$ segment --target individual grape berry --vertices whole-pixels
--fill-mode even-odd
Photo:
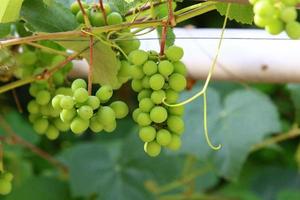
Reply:
[[[146,126],[150,125],[152,121],[151,122],[150,115],[147,113],[145,113],[141,111],[138,115],[136,119],[137,123],[141,126]]]
[[[32,100],[28,103],[27,108],[28,112],[32,114],[38,114],[39,112],[39,106],[36,101]]]
[[[108,25],[112,25],[121,24],[123,22],[123,18],[122,17],[119,13],[115,12],[110,13],[107,17],[107,21]]]
[[[76,102],[79,103],[83,103],[88,100],[89,95],[87,90],[83,88],[79,88],[75,90],[73,96]]]
[[[179,136],[174,134],[172,134],[172,138],[171,141],[167,146],[167,148],[174,151],[178,150],[181,146],[181,140]]]
[[[118,119],[122,119],[122,118],[126,117],[129,111],[129,109],[127,105],[128,104],[123,103],[125,102],[119,101],[114,101],[114,102],[110,104],[110,107],[114,110],[116,118]]]
[[[139,131],[139,135],[140,139],[144,142],[150,142],[154,140],[156,136],[156,132],[155,128],[154,128],[151,126],[144,126],[146,127],[142,127]]]
[[[36,122],[35,120],[33,124],[33,128],[37,133],[41,134],[45,133],[45,132],[47,129],[49,124],[48,120],[43,118],[41,118],[37,119]]]
[[[60,118],[63,122],[67,122],[66,123],[71,121],[76,115],[76,112],[74,108],[72,109],[63,109],[60,114]]]
[[[73,92],[78,89],[81,88],[87,89],[87,85],[85,81],[86,80],[81,79],[77,79],[73,81],[71,87],[71,88]]]
[[[152,157],[155,157],[159,155],[161,151],[161,147],[157,142],[153,141],[154,142],[145,143],[144,149],[147,154]]]
[[[169,116],[167,120],[168,129],[173,132],[177,134],[182,134],[184,130],[184,123],[181,117],[175,116]]]
[[[167,77],[171,74],[173,73],[174,69],[174,67],[172,63],[166,60],[162,61],[161,61],[158,66],[158,69],[159,73],[165,77]]]
[[[100,106],[100,100],[95,96],[89,96],[87,101],[86,104],[87,105],[89,106],[94,110],[98,109]]]
[[[123,77],[127,77],[131,76],[131,66],[129,62],[124,60],[121,61],[121,66],[119,71],[118,72],[118,76]]]
[[[84,19],[82,11],[80,10],[76,15],[77,22],[80,23],[84,23]],[[85,11],[86,13],[90,13],[89,12],[86,8]]]
[[[70,128],[70,124],[67,122],[63,122],[60,118],[56,118],[53,123],[54,123],[54,126],[59,130],[65,132],[69,130]]]
[[[164,107],[160,106],[157,106],[153,108],[150,112],[150,118],[153,122],[157,123],[161,123],[165,121],[167,119],[168,115],[167,111]]]
[[[298,22],[293,21],[293,22],[288,23],[286,26],[286,31],[288,35],[291,39],[299,39],[300,37],[300,23]]]
[[[58,110],[61,109],[60,103],[61,99],[65,96],[63,95],[57,95],[52,99],[51,104],[53,108]]]
[[[93,132],[97,133],[102,131],[103,130],[103,126],[99,121],[97,117],[95,116],[96,117],[92,117],[90,123],[90,128]]]
[[[78,116],[85,120],[86,120],[90,119],[93,115],[93,111],[92,107],[85,105],[81,106],[78,110],[77,108],[77,112]]]
[[[138,94],[138,101],[141,101],[142,99],[150,97],[152,92],[150,92],[152,91],[148,89],[145,89],[141,90]]]
[[[150,78],[147,76],[145,76],[142,80],[142,84],[143,88],[147,89],[150,88]]]
[[[166,50],[165,54],[167,58],[171,61],[175,62],[180,60],[183,56],[184,52],[182,48],[174,45],[172,46],[171,46]]]
[[[99,98],[100,102],[106,102],[111,98],[113,94],[113,90],[111,86],[107,85],[103,85],[103,86],[99,88],[100,89],[96,92],[96,96]]]
[[[73,96],[73,92],[72,92],[71,88],[61,87],[59,88],[55,91],[56,96],[57,95],[72,96]]]
[[[116,120],[112,121],[112,122],[108,124],[104,124],[104,128],[103,126],[104,131],[109,132],[113,132],[116,128],[117,127]]]
[[[148,57],[148,53],[142,50],[134,50],[136,51],[132,51],[129,55],[128,57],[130,62],[134,64],[134,65],[138,65],[138,66],[143,64],[147,61]]]
[[[27,51],[23,53],[20,56],[20,63],[23,63],[21,64],[27,66],[35,64],[37,61],[37,57],[35,52]]]
[[[133,81],[132,79],[131,86],[132,88],[135,92],[139,92],[143,89],[142,80],[138,79],[134,79]]]
[[[116,115],[114,111],[111,107],[107,106],[104,106],[100,108],[97,113],[97,117],[100,123],[101,122],[104,126],[111,123],[116,120]]]
[[[177,92],[172,89],[167,89],[166,92],[166,102],[169,103],[176,103],[177,99],[178,101],[179,96],[178,92]]]
[[[73,14],[76,14],[80,11],[80,7],[77,1],[74,1],[71,5],[70,9]],[[82,1],[81,3],[83,7],[84,8],[88,8],[88,4],[87,3]]]
[[[140,43],[139,39],[138,39],[130,33],[131,34],[127,37],[129,38],[124,38],[124,40],[117,41],[117,43],[127,55],[131,52],[135,50],[139,49],[140,45]]]
[[[173,62],[174,70],[175,73],[178,73],[184,76],[188,75],[187,74],[187,71],[186,66],[180,61],[176,61],[178,62]]]
[[[81,134],[86,130],[88,129],[89,125],[89,120],[85,120],[79,117],[77,117],[73,119],[70,125],[70,127],[73,133],[77,134]]]
[[[6,195],[10,193],[12,189],[12,185],[11,182],[1,179],[0,180],[0,194],[2,195]]]
[[[286,7],[282,9],[280,13],[280,17],[284,22],[288,23],[296,20],[297,18],[297,11],[295,7]]]
[[[147,61],[143,66],[143,71],[146,75],[150,76],[156,73],[158,69],[158,68],[157,64],[153,61],[149,60],[151,61]]]
[[[39,91],[36,95],[36,102],[40,105],[45,105],[49,103],[51,99],[51,95],[50,92],[49,92],[45,90],[41,90],[43,91]]]
[[[109,4],[108,3],[104,3],[103,6],[106,13],[106,14],[110,14],[111,12],[111,8]]]
[[[130,74],[133,79],[142,79],[144,76],[143,69],[142,71],[141,67],[137,66],[132,66],[130,69]]]
[[[59,135],[59,130],[54,126],[50,125],[47,130],[46,133],[45,133],[48,139],[53,140],[57,139]]]
[[[90,19],[92,26],[99,27],[103,26],[105,25],[105,21],[104,17],[102,13],[95,9],[92,9],[90,13],[91,18]]]
[[[156,136],[156,140],[159,145],[164,146],[168,145],[171,141],[172,140],[172,136],[170,132],[169,131],[165,129],[162,129],[158,131]]]
[[[142,112],[150,112],[151,110],[154,106],[154,104],[150,98],[146,98],[142,99],[139,103],[139,108],[140,108]]]
[[[162,89],[165,83],[165,81],[164,77],[160,74],[154,74],[156,75],[152,75],[149,81],[150,85],[150,87],[154,90],[158,90]]]
[[[282,21],[280,20],[273,20],[272,22],[267,25],[266,26],[265,28],[267,32],[268,32],[273,35],[276,35],[280,33],[284,30],[284,25]]]
[[[137,118],[140,113],[142,113],[142,111],[138,108],[133,111],[132,116],[133,120],[137,122]]]
[[[72,109],[74,107],[75,103],[72,97],[70,96],[63,96],[60,101],[60,107],[63,109]]]
[[[168,112],[173,115],[182,116],[184,113],[184,106],[178,106],[174,107],[170,107],[168,108]]]
[[[164,90],[156,90],[158,91],[153,91],[151,95],[151,100],[156,104],[160,104],[164,101],[163,100],[166,96],[166,94]]]
[[[183,75],[176,73],[175,73],[171,75],[169,79],[169,84],[170,88],[171,88],[176,91],[179,92],[185,89],[186,87],[187,82],[186,81],[185,77]]]
[[[271,4],[269,0],[262,0],[258,1],[254,6],[253,9],[254,13],[262,17],[266,17],[273,16],[275,13],[275,9],[273,5]]]
[[[64,74],[59,71],[55,73],[52,75],[53,84],[54,83],[56,85],[62,85],[64,82],[64,78],[65,80]]]

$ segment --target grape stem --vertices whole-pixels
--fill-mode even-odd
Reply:
[[[45,46],[37,43],[32,42],[28,42],[25,44],[41,49],[43,51],[50,53],[52,53],[66,57],[70,55],[70,54],[64,51],[61,51],[51,48]]]
[[[143,6],[140,8],[135,8],[131,10],[125,14],[125,17],[127,17],[134,14],[138,12],[142,12],[150,9],[153,7],[156,7],[160,5],[165,3],[165,1],[162,1],[154,3],[151,5],[151,3],[147,5]]]
[[[94,44],[94,40],[92,35],[90,35],[90,41],[89,45],[90,51],[90,59],[89,64],[88,79],[88,92],[90,96],[92,94],[92,90],[93,76],[93,58]]]
[[[108,24],[107,21],[107,15],[103,4],[103,0],[99,0],[99,6],[101,11],[103,15],[104,20],[106,25]]]
[[[166,43],[167,35],[168,22],[164,22],[162,28],[161,40],[160,45],[160,56],[163,56],[164,55]]]
[[[92,27],[91,26],[88,16],[81,2],[81,0],[77,0],[78,3],[84,19],[85,26],[88,28]]]
[[[23,109],[19,99],[18,96],[17,92],[14,88],[12,91],[12,93],[13,97],[16,104],[17,108],[19,112],[19,113],[23,113]]]

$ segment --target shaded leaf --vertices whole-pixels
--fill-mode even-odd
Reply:
[[[0,13],[0,23],[4,23],[13,22],[17,20],[18,20],[20,12],[21,7],[23,2],[23,0],[1,0]]]
[[[290,92],[290,95],[294,105],[295,111],[295,116],[296,120],[298,123],[299,125],[300,121],[300,84],[289,84],[288,83],[287,88]]]
[[[10,32],[10,28],[11,24],[9,23],[0,23],[0,38],[7,36]]]

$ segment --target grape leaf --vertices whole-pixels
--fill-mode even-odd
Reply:
[[[277,196],[277,200],[298,200],[300,196],[300,190],[293,189],[295,190],[289,189],[285,189],[287,190],[283,190],[279,192]]]
[[[299,125],[300,121],[300,84],[289,84],[288,83],[287,88],[290,92],[291,98],[293,102],[295,109],[295,116],[296,120],[298,123]]]
[[[210,136],[214,144],[222,144],[222,148],[218,151],[212,151],[206,143],[203,132],[203,118],[202,113],[203,109],[202,100],[195,101],[187,105],[186,118],[185,116],[186,126],[186,132],[183,137],[183,146],[181,152],[194,154],[200,158],[205,158],[211,161],[217,170],[218,174],[228,179],[236,179],[247,156],[253,145],[259,142],[266,136],[272,133],[280,131],[280,122],[276,108],[267,96],[258,92],[250,90],[237,90],[229,94],[225,99],[222,106],[219,94],[214,90],[210,90],[208,94],[208,124]],[[196,86],[191,93],[194,93],[200,89]],[[192,94],[184,94],[186,98]]]
[[[166,42],[166,47],[170,47],[170,46],[174,45],[175,39],[176,37],[174,33],[172,28],[168,27],[167,29]],[[161,42],[162,31],[162,27],[160,26],[158,27],[157,28],[157,32],[160,39]]]
[[[112,86],[114,88],[118,87],[118,81],[117,77],[118,67],[118,61],[115,53],[110,46],[107,45],[100,41],[97,41],[94,46],[93,61],[93,83],[98,83],[102,85],[108,84]],[[72,41],[61,41],[58,43],[68,49],[71,49],[78,52],[85,50],[81,55],[86,59],[89,61],[90,59],[89,45],[89,41],[79,38],[80,39],[75,39]]]
[[[10,28],[11,24],[9,23],[1,23],[0,26],[0,38],[2,38],[6,36],[10,33]]]
[[[21,14],[22,18],[28,22],[36,31],[47,32],[60,32],[72,30],[76,29],[78,26],[75,16],[71,12],[70,10],[66,8],[61,4],[57,2],[53,2],[47,6],[42,0],[25,0],[22,7]]]
[[[234,20],[240,23],[247,24],[252,24],[254,16],[251,5],[232,4],[231,5],[231,6],[228,18],[232,20]],[[219,13],[224,16],[226,13],[228,3],[218,3],[216,6]]]
[[[5,23],[12,22],[16,21],[19,17],[20,11],[23,1],[24,0],[1,0],[0,13],[0,23]]]

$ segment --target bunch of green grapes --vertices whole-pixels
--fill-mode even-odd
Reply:
[[[255,24],[260,27],[265,28],[265,30],[271,34],[276,35],[280,33],[285,30],[288,36],[293,39],[300,39],[300,24],[297,20],[297,13],[296,6],[300,1],[300,0],[248,0],[253,6],[253,10],[255,15],[254,20]]]
[[[11,53],[8,49],[2,48],[4,49],[0,49],[0,81],[5,82],[9,81],[10,79],[13,75],[12,70],[13,72],[13,68],[15,65],[15,60],[11,54]]]
[[[172,150],[177,150],[181,145],[181,141],[180,137],[184,130],[184,123],[183,119],[184,108],[183,106],[173,107],[166,106],[163,102],[164,98],[167,103],[172,104],[176,103],[179,97],[179,93],[186,88],[186,77],[187,71],[185,65],[180,60],[183,55],[183,49],[177,46],[170,46],[165,53],[165,57],[160,58],[156,52],[152,51],[148,53],[141,50],[137,50],[130,53],[129,59],[132,64],[130,71],[133,79],[131,85],[134,91],[138,92],[139,107],[133,111],[133,119],[140,125],[139,136],[142,141],[145,142],[144,149],[147,154],[153,157],[159,155],[162,146]]]
[[[124,102],[120,101],[115,101],[108,105],[104,105],[109,101],[113,94],[113,90],[110,86],[106,85],[99,88],[95,96],[88,94],[86,82],[82,79],[76,79],[71,86],[72,93],[69,95],[56,95],[52,100],[52,106],[54,110],[59,112],[60,119],[63,123],[68,125],[72,132],[76,134],[81,134],[89,128],[94,132],[100,132],[103,130],[107,132],[111,132],[115,130],[116,126],[117,126],[116,119],[120,119],[125,117],[128,113],[128,107]]]
[[[12,189],[12,183],[11,183],[13,179],[13,174],[9,172],[1,172],[0,179],[0,194],[2,195],[6,195],[10,193]]]

